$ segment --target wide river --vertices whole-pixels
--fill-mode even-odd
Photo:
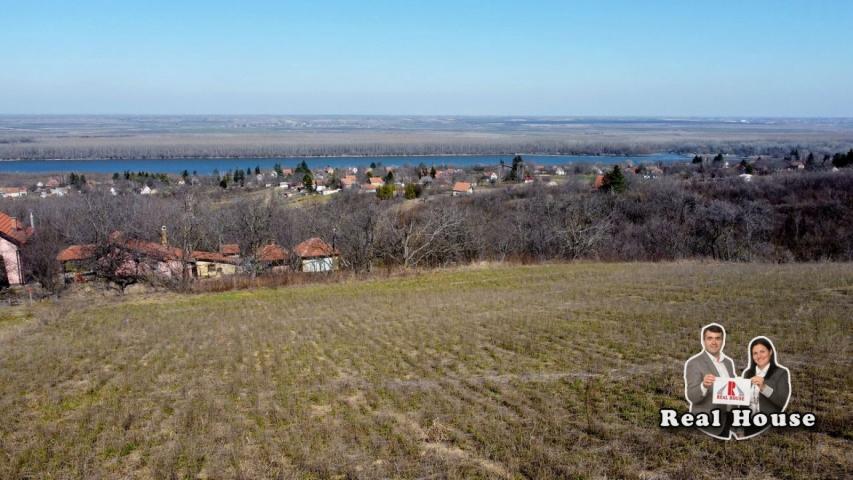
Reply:
[[[449,156],[313,157],[251,158],[194,158],[161,160],[153,159],[106,160],[36,160],[0,161],[0,172],[5,173],[91,172],[106,173],[129,171],[142,171],[164,173],[179,173],[184,170],[204,175],[210,174],[215,171],[224,172],[238,168],[242,169],[258,167],[269,170],[277,163],[284,167],[294,167],[304,159],[312,169],[329,166],[337,168],[368,166],[372,163],[397,167],[409,165],[414,166],[423,163],[428,166],[445,166],[468,167],[476,166],[495,167],[503,161],[510,166],[512,162],[513,155],[489,155]],[[582,163],[609,164],[620,163],[630,160],[635,164],[643,163],[652,164],[660,162],[667,163],[691,160],[683,155],[668,153],[659,153],[650,155],[622,156],[567,155],[563,156],[523,155],[526,161],[534,164],[551,165],[568,165]]]

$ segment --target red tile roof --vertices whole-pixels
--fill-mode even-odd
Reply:
[[[203,261],[221,263],[226,263],[231,264],[235,263],[235,259],[229,258],[222,254],[217,252],[199,251],[192,251],[191,255],[194,260],[199,261]]]
[[[73,245],[66,248],[59,253],[56,258],[60,262],[85,260],[92,258],[95,256],[96,245],[92,244],[87,244],[85,245]]]
[[[468,193],[469,189],[471,189],[471,183],[467,182],[456,182],[453,186],[453,191],[455,192],[464,193]]]
[[[24,227],[15,217],[11,217],[0,211],[0,236],[4,237],[19,246],[24,244],[29,239],[33,232],[32,227]]]
[[[240,255],[240,248],[239,244],[225,244],[221,246],[221,253],[224,255]]]
[[[368,179],[368,183],[372,185],[382,185],[384,184],[384,180],[382,178],[378,177],[371,177]]]
[[[314,237],[302,242],[294,247],[294,251],[296,255],[303,258],[337,256],[339,252],[320,238]]]
[[[597,175],[594,180],[593,187],[593,188],[598,189],[602,188],[604,184],[604,175]]]
[[[178,248],[162,245],[156,242],[152,242],[134,239],[125,239],[122,232],[117,231],[110,234],[110,241],[117,246],[122,246],[128,249],[144,255],[163,260],[177,260],[183,257],[183,251]]]
[[[283,261],[287,259],[288,253],[286,249],[274,243],[261,246],[258,251],[258,260],[263,261],[271,262],[278,261]]]

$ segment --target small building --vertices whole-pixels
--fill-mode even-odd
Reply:
[[[0,187],[0,198],[16,198],[23,197],[27,195],[27,189],[23,187]]]
[[[567,174],[566,173],[565,169],[560,166],[557,166],[554,170],[555,175],[561,176],[565,176]]]
[[[471,183],[467,182],[457,182],[453,184],[452,195],[454,196],[467,194],[469,195],[474,193],[474,189]]]
[[[357,181],[357,179],[355,175],[346,175],[341,179],[341,183],[344,189],[345,188],[350,188],[355,185],[356,185]]]
[[[56,258],[61,267],[61,273],[66,282],[81,282],[85,281],[90,277],[94,276],[96,264],[96,245],[92,244],[87,244],[83,245],[72,245],[60,251]]]
[[[333,247],[319,238],[315,237],[304,241],[294,247],[294,253],[298,259],[298,267],[300,271],[307,272],[326,272],[336,270],[338,266],[340,253]]]
[[[274,242],[269,244],[261,246],[257,251],[256,258],[263,268],[271,270],[273,272],[280,272],[288,270],[287,261],[290,253],[284,248]]]
[[[193,251],[191,255],[194,261],[193,276],[199,278],[213,278],[225,275],[232,275],[237,273],[237,259],[227,257],[221,253],[217,252],[199,251]]]
[[[597,190],[601,189],[604,185],[604,175],[599,174],[595,176],[592,186],[593,186],[593,189]]]
[[[191,264],[191,258],[184,258],[184,254],[181,249],[169,246],[166,238],[165,227],[161,232],[161,243],[132,239],[127,239],[122,232],[117,231],[112,233],[109,238],[112,251],[106,258],[111,259],[116,263],[115,272],[118,276],[133,277],[139,277],[180,278],[182,274],[184,262]]]
[[[20,285],[24,283],[23,266],[20,253],[20,248],[26,243],[33,233],[32,227],[26,227],[15,218],[0,212],[0,257],[2,261],[1,267],[5,269],[6,279],[9,285]]]

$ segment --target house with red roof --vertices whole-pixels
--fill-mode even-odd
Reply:
[[[455,182],[453,186],[452,193],[453,196],[469,194],[473,194],[474,189],[471,183],[467,182]]]
[[[9,285],[20,285],[24,283],[23,266],[21,258],[20,249],[29,239],[33,232],[32,227],[26,227],[14,217],[10,217],[4,213],[0,212],[0,255],[5,272],[6,279]]]
[[[287,261],[289,257],[289,252],[284,248],[274,242],[269,244],[261,246],[258,250],[256,255],[256,259],[262,267],[272,270],[274,273],[288,270]]]
[[[92,244],[87,244],[83,245],[72,245],[64,249],[57,254],[56,260],[60,263],[62,275],[66,281],[71,281],[82,282],[95,274],[96,260],[96,245]]]
[[[299,270],[305,272],[326,272],[336,270],[338,267],[340,253],[335,248],[319,238],[315,237],[304,241],[297,245],[293,249],[294,253],[298,259]]]
[[[192,259],[192,276],[199,278],[211,278],[226,275],[232,275],[237,273],[237,265],[239,258],[232,256],[227,256],[219,252],[197,251],[192,251],[191,255]]]

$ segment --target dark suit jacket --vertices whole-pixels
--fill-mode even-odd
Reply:
[[[701,389],[704,377],[708,374],[719,375],[712,361],[704,350],[691,358],[685,363],[684,373],[685,385],[685,396],[691,404],[690,411],[694,413],[703,412],[710,412],[714,409],[721,409],[721,420],[725,421],[726,413],[729,409],[726,405],[713,405],[713,386],[708,388],[703,396]],[[727,357],[722,361],[731,378],[735,378],[733,361]],[[720,436],[724,430],[724,426],[703,428],[703,431],[716,436]]]
[[[783,408],[786,404],[790,395],[789,373],[786,368],[776,367],[772,374],[764,379],[765,385],[772,389],[772,394],[768,397],[763,393],[759,393],[759,411],[766,414],[782,412]]]
[[[766,414],[777,413],[782,412],[784,407],[788,401],[790,394],[789,373],[787,369],[782,367],[777,367],[770,376],[765,377],[765,384],[772,389],[772,393],[768,397],[763,393],[759,393],[759,412]],[[743,428],[745,436],[751,436],[761,432],[771,427],[767,426],[761,427],[752,426]]]

